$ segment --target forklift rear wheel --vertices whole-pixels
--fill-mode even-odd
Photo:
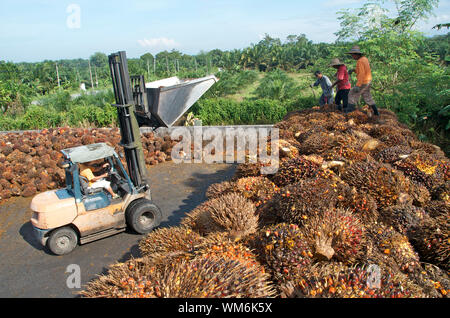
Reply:
[[[160,224],[162,218],[162,214],[160,209],[154,204],[150,200],[142,199],[131,205],[130,209],[127,213],[127,222],[131,229],[140,234],[145,234],[149,232]]]
[[[76,233],[72,228],[68,227],[64,227],[55,230],[51,233],[47,242],[47,246],[54,254],[59,255],[64,255],[69,253],[74,250],[78,243],[78,237]]]

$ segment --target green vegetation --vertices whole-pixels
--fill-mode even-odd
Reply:
[[[267,35],[259,42],[243,49],[226,51],[214,50],[193,55],[187,55],[175,50],[161,52],[155,55],[147,53],[138,58],[129,58],[129,69],[131,75],[144,74],[148,81],[174,76],[185,78],[201,77],[213,73],[220,79],[192,109],[196,117],[202,119],[205,124],[244,124],[277,122],[288,111],[298,108],[315,106],[317,102],[312,96],[309,86],[314,80],[312,73],[319,69],[330,78],[334,78],[335,69],[328,67],[331,58],[337,57],[346,63],[349,69],[354,68],[356,62],[344,53],[353,45],[358,44],[371,62],[373,77],[373,95],[378,105],[396,112],[402,122],[410,126],[423,139],[443,146],[448,154],[450,123],[450,81],[448,67],[450,59],[450,34],[428,38],[414,30],[415,24],[429,17],[438,0],[391,0],[396,5],[388,6],[385,1],[367,1],[358,9],[338,11],[338,18],[342,26],[336,33],[338,40],[334,43],[314,43],[302,35],[289,35],[285,41]],[[116,126],[110,82],[107,55],[98,51],[87,60],[82,59],[23,63],[0,62],[0,130],[40,128],[63,125],[78,126]],[[101,91],[96,94],[83,94],[76,98],[70,96],[79,91],[80,84],[84,84],[89,91]],[[389,11],[387,7],[396,8]],[[56,71],[58,67],[59,82]]]

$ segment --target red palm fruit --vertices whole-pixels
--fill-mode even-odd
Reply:
[[[365,243],[365,227],[361,222],[354,214],[347,210],[337,209],[331,209],[313,216],[306,221],[301,229],[304,233],[308,243],[313,251],[316,258],[320,260],[328,260],[334,258],[342,262],[352,263],[356,261],[361,257]]]
[[[281,223],[276,225],[270,226],[262,229],[247,242],[254,249],[260,261],[269,268],[273,276],[274,280],[280,282],[292,279],[294,276],[299,275],[302,271],[312,264],[312,252],[305,240],[305,236],[296,224],[292,224]]]
[[[311,161],[302,156],[290,159],[286,161],[282,162],[276,174],[270,177],[271,179],[277,186],[282,187],[299,181],[306,178],[312,178],[316,176],[321,168],[319,164]]]

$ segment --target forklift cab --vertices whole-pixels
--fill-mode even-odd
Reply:
[[[110,205],[112,201],[111,195],[102,188],[93,188],[89,187],[89,181],[80,175],[80,166],[93,162],[101,161],[109,163],[108,179],[114,192],[118,193],[120,198],[113,201],[120,200],[128,194],[136,192],[130,178],[116,153],[113,148],[104,143],[100,143],[61,150],[65,159],[64,165],[66,177],[66,191],[70,192],[74,196],[77,203],[82,203],[87,211],[95,209],[104,208]]]

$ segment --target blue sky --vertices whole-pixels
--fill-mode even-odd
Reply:
[[[257,43],[265,33],[284,40],[288,34],[306,34],[308,38],[316,42],[333,42],[335,38],[334,33],[340,28],[336,13],[339,9],[360,7],[364,0],[281,0],[275,1],[253,0],[109,0],[68,0],[0,0],[0,60],[19,62],[24,61],[28,62],[74,58],[87,58],[95,52],[109,53],[120,50],[126,50],[129,57],[138,57],[147,52],[156,53],[162,50],[177,49],[185,53],[192,54],[217,48],[224,50],[246,47],[252,43]],[[450,0],[441,0],[434,17],[419,25],[419,29],[428,34],[445,34],[449,30],[431,31],[432,26],[438,23],[450,22]]]

